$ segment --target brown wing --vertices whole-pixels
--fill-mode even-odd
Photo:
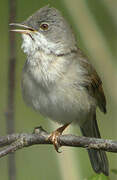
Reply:
[[[94,69],[93,69],[92,73],[89,74],[90,81],[89,81],[90,83],[88,85],[88,89],[91,95],[95,97],[98,103],[98,105],[101,111],[105,113],[106,113],[106,101],[102,86],[102,83],[98,75]]]
[[[80,50],[81,60],[82,58],[81,62],[81,66],[87,69],[87,73],[85,75],[85,79],[84,84],[87,89],[88,90],[90,95],[94,97],[97,101],[99,107],[102,112],[106,113],[106,100],[103,90],[102,86],[102,82],[99,77],[96,71],[89,62],[88,63],[87,57],[84,56]]]

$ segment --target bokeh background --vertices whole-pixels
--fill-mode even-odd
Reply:
[[[109,139],[117,139],[117,62],[117,0],[58,0],[29,0],[31,1],[17,0],[16,5],[16,22],[20,22],[26,19],[30,15],[40,8],[48,4],[57,8],[61,11],[66,18],[71,23],[78,40],[78,45],[89,58],[91,62],[95,67],[103,82],[103,85],[107,101],[107,108],[108,112],[105,116],[97,109],[97,118],[102,137]],[[75,148],[65,147],[61,149],[63,153],[57,154],[52,146],[48,145],[38,145],[15,152],[16,166],[16,180],[68,180],[85,180],[95,174],[92,169],[90,164],[86,150],[79,148]],[[15,102],[15,107],[14,111],[15,115],[15,132],[32,132],[34,127],[41,125],[50,132],[54,129],[58,127],[58,125],[44,118],[25,105],[22,98],[20,84],[22,68],[24,64],[26,57],[23,53],[20,47],[21,45],[21,39],[20,35],[16,35],[16,39],[17,43],[16,52],[17,57],[16,62],[15,96],[14,100]],[[10,0],[1,0],[0,7],[0,135],[7,135],[7,129],[5,112],[7,111],[8,93],[8,77],[9,45],[9,10]],[[11,179],[8,173],[8,156],[0,159],[0,179],[5,180]],[[117,169],[117,154],[112,153],[108,153],[108,155],[110,166],[110,180],[116,180],[117,176],[112,173],[111,169]],[[75,134],[80,134],[79,127],[71,127],[65,132],[68,133],[71,131]]]

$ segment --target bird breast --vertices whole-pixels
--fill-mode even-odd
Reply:
[[[67,60],[62,57],[56,57],[52,56],[49,60],[49,56],[45,57],[47,56],[41,54],[33,62],[31,58],[30,60],[29,58],[25,65],[22,76],[22,89],[23,97],[26,103],[30,106],[37,111],[38,111],[43,115],[52,119],[60,123],[67,123],[77,119],[79,122],[84,119],[85,120],[87,116],[87,113],[89,113],[91,108],[91,106],[95,106],[95,103],[93,99],[91,99],[85,89],[79,85],[80,78],[78,75],[79,73],[79,75],[83,73],[81,69],[77,67],[77,71],[73,68],[77,66],[72,65],[70,61]],[[48,57],[48,62],[47,60]],[[60,58],[58,59],[55,58]]]

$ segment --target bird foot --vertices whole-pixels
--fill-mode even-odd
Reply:
[[[60,144],[58,142],[58,138],[61,134],[62,135],[63,132],[67,127],[70,123],[66,124],[63,126],[59,128],[52,132],[50,136],[49,135],[48,140],[50,140],[53,144],[55,148],[55,150],[59,153],[60,153],[59,148],[60,148]]]

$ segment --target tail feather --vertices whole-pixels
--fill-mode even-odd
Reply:
[[[109,174],[109,169],[108,160],[105,152],[101,150],[97,150],[89,149],[88,152],[92,167],[96,173],[104,173],[107,177]],[[101,138],[98,127],[96,119],[96,115],[95,115],[92,121],[84,123],[82,127],[81,126],[81,131],[84,136],[91,137]]]

